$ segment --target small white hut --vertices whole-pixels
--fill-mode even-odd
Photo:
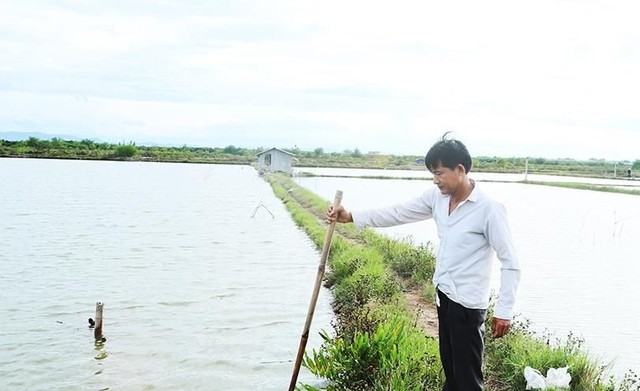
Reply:
[[[261,152],[257,155],[258,159],[258,171],[260,175],[266,172],[283,172],[291,174],[292,170],[292,159],[294,155],[288,152],[275,148],[271,148],[271,149]]]

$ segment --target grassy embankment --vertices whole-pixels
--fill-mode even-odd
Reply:
[[[636,195],[640,195],[640,189],[612,187],[612,186],[593,184],[584,183],[562,182],[552,182],[530,181],[517,182],[519,183],[550,186],[576,189],[583,190],[588,190],[604,192],[617,193]]]
[[[394,241],[368,230],[356,232],[352,224],[337,225],[329,261],[329,271],[325,278],[325,285],[332,289],[333,297],[332,305],[336,316],[333,332],[322,331],[321,335],[324,341],[322,348],[307,354],[303,364],[314,374],[327,380],[326,390],[440,390],[443,380],[436,339],[426,335],[416,324],[414,311],[409,308],[402,292],[406,284],[421,287],[425,296],[433,297],[433,289],[430,283],[435,263],[434,256],[428,247],[415,247],[411,243]],[[525,390],[523,371],[527,364],[545,373],[548,368],[569,366],[572,377],[572,390],[598,390],[615,391],[640,390],[637,376],[630,372],[620,384],[614,384],[607,374],[607,368],[588,356],[581,348],[581,341],[571,335],[564,340],[535,335],[531,332],[527,321],[516,320],[512,332],[499,340],[486,335],[486,389],[490,391]],[[322,248],[326,226],[321,222],[329,202],[295,184],[288,176],[273,174],[267,177],[275,193],[287,207],[297,225],[304,229],[318,247]],[[318,389],[308,385],[300,385],[300,390],[313,391]],[[490,313],[487,322],[492,322]]]

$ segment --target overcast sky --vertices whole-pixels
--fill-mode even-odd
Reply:
[[[421,155],[447,130],[466,143],[472,155],[626,160],[640,159],[640,2],[607,0],[470,1],[228,0],[194,1],[0,0],[0,131],[56,133],[113,142],[126,141],[215,146],[324,148],[326,152],[358,148],[363,152]]]

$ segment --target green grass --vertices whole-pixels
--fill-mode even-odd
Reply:
[[[394,316],[380,323],[373,332],[357,332],[351,337],[340,336],[333,339],[323,332],[324,346],[305,357],[304,364],[313,373],[330,381],[326,390],[360,390],[364,391],[375,390],[434,390],[439,388],[442,380],[439,368],[437,341],[428,338],[413,326],[408,318],[401,316]],[[318,389],[306,385],[303,389],[311,391]]]
[[[557,339],[553,340],[548,336],[540,336],[533,334],[530,330],[530,324],[526,321],[517,321],[509,334],[503,338],[495,339],[489,335],[485,340],[486,344],[486,351],[485,370],[492,390],[516,390],[525,389],[526,383],[523,374],[526,365],[535,368],[545,375],[549,368],[555,368],[568,367],[572,378],[571,385],[571,390],[615,390],[606,378],[607,366],[599,364],[596,360],[589,357],[581,347],[583,341],[570,334],[565,340]],[[489,327],[490,318],[486,326]]]

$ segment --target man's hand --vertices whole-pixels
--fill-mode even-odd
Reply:
[[[344,223],[353,222],[352,214],[341,205],[340,205],[334,209],[334,207],[330,206],[327,212],[326,217],[326,222],[329,224],[333,222]]]
[[[509,332],[511,321],[509,320],[497,318],[494,317],[492,320],[492,333],[493,337],[498,338],[499,338],[505,335]]]

